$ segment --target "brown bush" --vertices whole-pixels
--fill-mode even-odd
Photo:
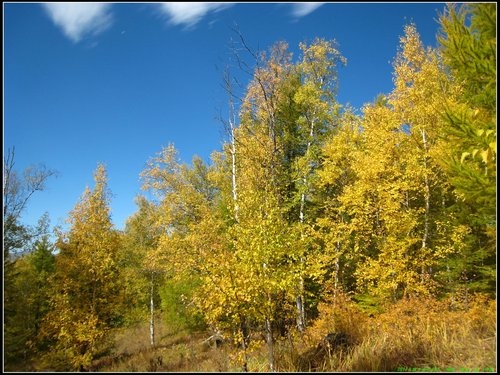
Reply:
[[[328,371],[394,371],[409,369],[425,371],[431,369],[443,371],[458,370],[483,370],[495,368],[496,358],[496,302],[482,295],[473,296],[464,304],[458,306],[453,299],[439,300],[432,298],[407,298],[385,307],[385,312],[371,317],[360,309],[347,295],[337,294],[336,298],[319,305],[320,316],[307,331],[304,341],[303,349],[291,371],[307,371],[311,370]],[[318,352],[316,345],[329,333],[346,334],[349,345],[337,351]]]

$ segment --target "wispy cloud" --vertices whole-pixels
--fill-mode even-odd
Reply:
[[[109,12],[110,4],[96,3],[74,3],[44,3],[42,5],[54,23],[61,28],[64,34],[75,43],[80,41],[85,35],[95,35],[107,29],[111,24],[111,16]]]
[[[312,2],[308,3],[296,3],[292,4],[293,9],[292,10],[293,15],[296,17],[303,17],[311,13],[324,4],[325,3],[319,2]]]
[[[215,3],[193,2],[178,2],[174,3],[170,2],[158,3],[162,13],[166,15],[171,23],[175,25],[183,24],[188,27],[192,27],[202,19],[206,15],[210,12],[216,12],[228,8],[234,4],[228,3]]]

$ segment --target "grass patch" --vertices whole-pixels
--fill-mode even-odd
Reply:
[[[319,318],[302,334],[292,329],[286,337],[277,338],[274,346],[276,369],[281,372],[307,372],[311,371],[340,372],[423,371],[496,371],[496,301],[479,295],[469,300],[467,304],[458,304],[450,299],[441,301],[427,298],[406,299],[385,307],[385,311],[373,315],[373,310],[368,312],[346,296],[338,295],[335,301],[319,304]],[[204,330],[191,331],[184,328],[171,326],[159,321],[156,326],[157,345],[150,347],[149,327],[146,322],[114,330],[114,351],[92,361],[93,371],[106,372],[242,372],[241,352],[230,343],[224,343],[220,348],[206,341],[211,334]],[[266,343],[261,340],[252,342],[248,352],[248,370],[252,372],[269,372]],[[34,364],[35,370],[45,371]]]
[[[349,337],[349,346],[339,351],[334,350],[325,354],[320,365],[316,364],[316,369],[323,371],[365,372],[374,371],[400,371],[404,369],[438,369],[443,372],[452,369],[468,369],[472,371],[479,369],[495,369],[496,359],[496,302],[479,295],[466,306],[454,306],[451,300],[440,301],[428,298],[416,298],[402,300],[391,306],[386,312],[370,317],[346,297],[334,304],[322,305],[320,318],[309,330],[309,335],[316,340],[329,332],[343,332]]]
[[[150,343],[149,332],[149,326],[145,323],[118,330],[115,334],[115,349],[113,354],[94,361],[93,371],[108,372],[225,372],[230,371],[229,355],[225,348],[216,348],[204,342],[208,335],[204,332],[191,332],[187,330],[176,331],[161,322],[157,324],[157,344],[153,348]]]

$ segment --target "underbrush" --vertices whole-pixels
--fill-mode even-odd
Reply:
[[[466,305],[449,299],[443,301],[427,298],[404,299],[376,314],[365,312],[347,296],[339,294],[335,299],[319,305],[319,318],[302,333],[292,330],[285,337],[277,338],[274,347],[276,370],[282,372],[297,372],[320,371],[329,372],[428,371],[454,372],[462,371],[496,371],[496,301],[481,295],[470,298]],[[104,372],[242,372],[242,351],[227,341],[220,346],[206,340],[211,335],[206,331],[191,331],[159,322],[157,326],[155,347],[150,346],[149,325],[143,323],[114,331],[114,351],[93,361],[92,371]],[[268,350],[264,341],[254,341],[247,351],[247,367],[250,372],[268,372]]]
[[[348,345],[326,353],[321,359],[315,358],[310,368],[322,371],[464,371],[491,371],[495,369],[496,359],[496,302],[478,294],[465,304],[458,304],[451,299],[440,301],[429,298],[413,298],[401,300],[382,313],[374,316],[369,316],[361,311],[355,303],[345,296],[340,296],[334,301],[320,306],[320,317],[308,330],[309,339],[313,344],[330,332],[342,332],[348,339]]]
[[[106,372],[201,372],[212,371],[225,372],[229,370],[228,354],[225,349],[217,348],[206,342],[207,335],[203,332],[192,332],[184,329],[177,331],[162,323],[156,325],[156,340],[154,348],[150,343],[149,328],[148,324],[138,324],[133,327],[123,328],[115,334],[115,349],[112,355],[95,360],[93,364],[93,371]]]

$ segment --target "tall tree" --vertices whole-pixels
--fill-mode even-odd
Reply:
[[[236,137],[239,147],[239,168],[241,172],[239,182],[239,220],[235,227],[235,248],[247,277],[260,291],[253,301],[254,320],[263,325],[268,348],[270,370],[275,371],[274,338],[275,315],[283,302],[290,302],[288,292],[292,286],[291,282],[295,275],[283,268],[288,266],[285,256],[294,256],[286,253],[294,250],[286,245],[290,243],[288,236],[290,232],[285,213],[288,177],[284,157],[287,153],[285,139],[283,135],[287,133],[289,123],[281,121],[279,108],[282,101],[286,99],[285,92],[280,88],[292,73],[291,55],[285,42],[274,44],[268,57],[263,53],[257,61],[253,77],[248,87],[240,112],[240,124]]]
[[[336,131],[327,136],[321,150],[322,162],[317,171],[317,176],[312,185],[315,192],[314,197],[319,209],[312,226],[311,234],[322,247],[311,258],[315,259],[314,271],[323,284],[328,285],[329,281],[333,281],[333,292],[335,297],[338,290],[343,289],[350,292],[355,291],[355,280],[353,273],[359,261],[359,252],[353,251],[353,238],[350,223],[351,216],[346,212],[340,199],[344,194],[345,190],[356,183],[357,175],[354,165],[364,146],[361,124],[361,118],[348,108],[342,114]]]
[[[444,142],[446,153],[442,164],[458,198],[457,203],[454,207],[455,214],[463,224],[467,224],[469,233],[464,240],[467,245],[457,255],[450,264],[453,277],[461,279],[473,290],[495,290],[496,274],[496,3],[470,3],[457,7],[453,5],[448,6],[446,12],[440,17],[441,33],[438,38],[444,60],[452,77],[460,89],[459,96],[454,100],[448,100],[444,106],[447,123]]]
[[[270,370],[276,368],[274,356],[274,337],[279,325],[288,328],[292,306],[296,305],[297,326],[302,331],[305,324],[305,278],[309,276],[308,260],[310,244],[306,234],[306,222],[313,222],[313,213],[305,214],[312,204],[310,186],[316,168],[320,162],[320,148],[326,133],[331,130],[338,109],[334,102],[336,90],[336,67],[345,61],[335,48],[334,43],[318,39],[309,45],[301,44],[302,58],[299,63],[294,64],[286,42],[277,43],[266,53],[254,54],[243,41],[244,46],[254,58],[255,68],[240,109],[240,127],[233,128],[231,144],[226,147],[228,160],[233,160],[233,145],[237,146],[236,166],[238,171],[237,218],[228,232],[232,234],[233,254],[238,260],[233,267],[233,272],[253,281],[248,285],[259,286],[257,290],[241,285],[240,296],[252,296],[246,306],[246,319],[251,320],[264,331],[269,351]]]
[[[338,65],[345,64],[346,60],[336,48],[334,41],[327,41],[319,38],[309,45],[301,42],[302,60],[296,65],[300,78],[301,84],[297,89],[294,96],[294,100],[299,109],[299,116],[297,120],[300,148],[296,152],[293,175],[299,197],[299,223],[301,234],[301,246],[304,250],[300,257],[301,269],[305,269],[304,264],[308,255],[306,249],[307,245],[305,239],[305,226],[307,222],[312,223],[314,218],[310,217],[306,221],[306,203],[311,202],[311,183],[314,178],[315,170],[320,165],[321,150],[325,137],[334,130],[338,115],[339,106],[335,101],[338,86],[337,73]],[[305,330],[306,318],[304,302],[304,275],[300,277],[299,294],[296,299],[297,309],[297,326],[300,331]]]
[[[32,291],[30,281],[34,282],[33,275],[33,268],[29,261],[25,259],[16,265],[17,261],[21,259],[23,254],[33,251],[35,242],[42,239],[44,226],[33,228],[22,223],[22,215],[28,204],[36,192],[44,191],[48,178],[57,175],[56,171],[48,168],[42,164],[30,166],[20,173],[15,169],[15,148],[8,149],[3,161],[3,237],[4,279],[3,298],[5,333],[5,353],[7,362],[17,357],[28,349],[25,345],[28,341],[34,342],[32,335],[34,331],[34,315],[27,311],[23,310],[27,304],[31,304],[30,300]],[[30,319],[24,319],[27,313]],[[43,299],[42,292],[39,300]]]
[[[49,241],[49,234],[44,234],[41,238],[35,241],[32,251],[18,258],[12,265],[12,272],[15,276],[11,282],[9,292],[16,297],[11,304],[5,306],[4,327],[4,343],[6,364],[9,368],[21,359],[27,363],[39,351],[44,349],[44,343],[37,340],[42,320],[49,309],[49,285],[47,281],[54,272],[54,263],[53,244]],[[45,231],[44,227],[48,226],[47,216],[43,216],[39,224],[40,232]]]
[[[444,231],[443,224],[450,220],[445,211],[454,201],[437,160],[441,154],[438,143],[444,124],[441,111],[446,98],[454,97],[452,86],[443,70],[437,52],[424,48],[415,27],[409,24],[406,29],[394,65],[394,90],[389,95],[366,107],[357,140],[350,152],[351,183],[344,187],[334,211],[340,228],[345,228],[342,242],[348,246],[347,258],[357,259],[356,276],[359,292],[365,291],[382,297],[395,299],[408,294],[426,295],[437,291],[436,275],[441,261],[449,256],[456,248],[456,244],[449,235],[450,231],[459,230],[455,222]],[[332,151],[328,149],[327,167],[321,175],[331,184],[338,178],[331,167]]]
[[[71,227],[67,233],[61,233],[56,245],[59,250],[56,260],[55,273],[51,281],[51,311],[46,315],[42,329],[42,336],[52,340],[51,355],[47,357],[56,363],[60,361],[76,370],[88,368],[94,356],[102,349],[108,330],[117,323],[120,315],[121,291],[119,272],[117,265],[117,253],[120,246],[120,236],[114,229],[110,218],[109,195],[105,166],[99,164],[94,174],[95,186],[92,190],[87,187],[80,201],[70,214],[68,221]]]
[[[145,306],[149,308],[150,339],[151,346],[155,345],[156,328],[155,327],[156,312],[159,298],[158,292],[158,288],[163,278],[163,267],[157,264],[155,259],[152,255],[156,249],[161,233],[155,223],[157,212],[156,206],[150,202],[143,196],[140,196],[135,200],[138,207],[137,212],[127,219],[124,234],[124,246],[120,256],[120,267],[122,270],[122,276],[128,280],[126,287],[127,291],[127,298],[133,308],[131,312],[135,310],[143,311]]]
[[[440,225],[450,219],[446,211],[455,200],[440,164],[442,153],[440,142],[445,126],[442,113],[442,109],[446,100],[453,100],[458,91],[444,71],[442,60],[436,50],[424,47],[414,25],[407,25],[405,29],[405,35],[401,39],[401,47],[394,65],[394,76],[395,88],[389,97],[388,103],[392,108],[402,125],[402,130],[409,135],[407,162],[405,174],[406,185],[410,187],[410,207],[422,209],[418,216],[415,232],[420,238],[420,278],[429,280],[435,279],[438,261],[445,259],[453,252],[452,241],[440,232]]]
[[[149,255],[150,262],[160,265],[169,278],[179,280],[192,280],[200,279],[209,285],[208,289],[213,290],[211,299],[206,300],[207,294],[203,294],[200,299],[204,303],[210,303],[217,304],[218,299],[213,295],[217,293],[216,282],[224,282],[225,278],[218,277],[226,262],[228,257],[220,252],[223,248],[220,244],[224,238],[223,231],[219,229],[223,222],[218,219],[214,213],[216,202],[217,191],[211,179],[211,171],[200,158],[195,157],[191,167],[180,163],[177,152],[173,145],[169,145],[148,162],[146,169],[142,172],[143,184],[143,189],[154,192],[157,216],[153,227],[161,232],[156,249]],[[205,309],[204,314],[208,318],[212,312]]]

